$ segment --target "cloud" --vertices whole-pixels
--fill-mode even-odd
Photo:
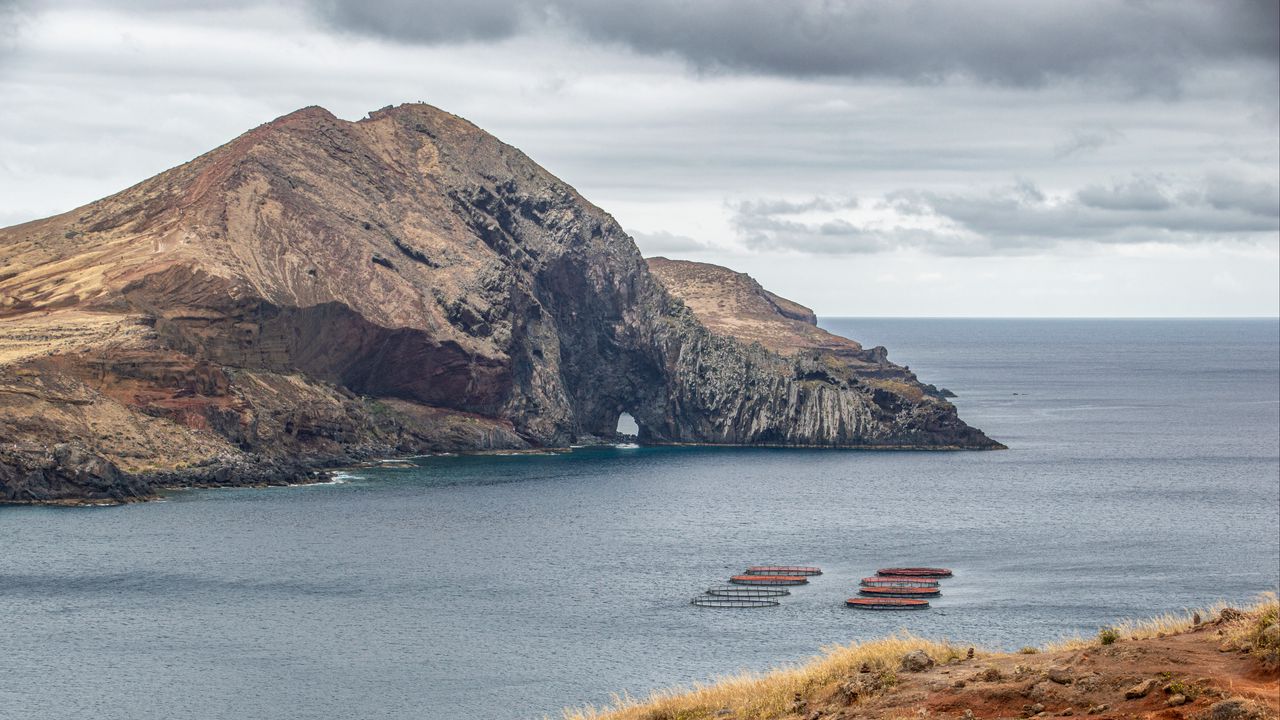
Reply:
[[[1105,186],[1091,185],[1073,194],[1052,197],[1026,182],[980,194],[904,193],[914,208],[922,204],[942,223],[986,239],[994,250],[1040,248],[1075,241],[1117,244],[1150,243],[1179,244],[1242,240],[1274,243],[1280,224],[1275,213],[1263,213],[1253,204],[1258,196],[1277,193],[1275,186],[1241,181],[1229,184],[1217,179],[1181,184],[1140,177]],[[1218,199],[1216,207],[1209,197]]]
[[[633,238],[645,256],[664,253],[679,253],[702,252],[713,249],[710,245],[691,237],[662,230],[651,232],[633,232]]]
[[[653,0],[643,3],[606,3],[595,0],[475,0],[465,4],[442,0],[309,0],[314,13],[335,28],[411,42],[432,43],[501,38],[553,28],[566,29],[598,42],[620,44],[643,54],[675,54],[701,69],[740,71],[800,77],[830,76],[891,78],[928,83],[958,75],[1010,86],[1038,86],[1056,78],[1115,78],[1143,90],[1175,91],[1182,77],[1207,63],[1250,61],[1271,69],[1280,46],[1277,6],[1273,0],[1135,2],[1131,0],[1080,0],[1070,3],[1029,3],[1018,0],[975,0],[963,3],[923,0],[880,2],[869,0]]]
[[[903,227],[884,228],[839,215],[840,211],[860,210],[863,204],[857,198],[839,199],[820,196],[805,200],[779,199],[757,199],[728,204],[731,211],[730,225],[748,248],[754,250],[794,250],[823,255],[871,254],[889,251],[912,242],[913,229]]]
[[[403,41],[431,43],[505,39],[514,35],[531,21],[532,4],[515,0],[468,0],[464,3],[453,0],[311,0],[314,11],[334,27]]]
[[[781,219],[766,213],[762,214],[739,209],[731,223],[749,249],[757,250],[799,250],[816,254],[858,254],[884,252],[893,249],[894,242],[892,237],[858,225],[844,219],[836,219],[815,223]]]
[[[1204,202],[1218,210],[1242,210],[1263,218],[1275,218],[1280,215],[1280,186],[1271,183],[1250,181],[1216,175],[1212,175],[1207,178],[1202,197]]]
[[[766,199],[743,201],[736,206],[740,213],[750,215],[793,215],[816,211],[831,211],[856,208],[860,205],[856,197],[842,199],[819,196],[810,199],[799,201],[783,199]]]
[[[1077,154],[1095,151],[1107,145],[1115,144],[1125,137],[1124,133],[1111,126],[1096,128],[1073,128],[1067,137],[1055,147],[1055,158],[1064,158]]]
[[[1023,254],[1078,243],[1117,245],[1235,243],[1276,246],[1280,225],[1280,187],[1272,183],[1211,176],[1192,183],[1155,176],[1136,176],[1106,184],[1091,184],[1073,193],[1049,194],[1025,178],[1010,185],[979,192],[954,193],[914,190],[895,191],[876,204],[876,216],[797,219],[771,209],[806,203],[755,201],[735,204],[730,222],[748,248],[759,250],[779,250],[818,254],[864,254],[909,248],[937,255],[965,256]]]
[[[17,33],[20,20],[19,10],[22,9],[19,0],[0,0],[0,61],[12,50],[12,42]]]
[[[1108,210],[1121,210],[1153,211],[1166,209],[1172,207],[1172,201],[1166,193],[1166,189],[1158,178],[1146,177],[1135,177],[1109,186],[1095,185],[1087,186],[1076,193],[1076,200],[1086,207]]]

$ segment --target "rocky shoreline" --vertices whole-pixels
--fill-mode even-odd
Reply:
[[[107,506],[155,500],[166,490],[297,486],[332,482],[337,472],[407,462],[425,454],[385,448],[384,452],[369,452],[358,455],[339,455],[298,460],[240,455],[206,462],[200,465],[167,470],[131,473],[120,470],[112,462],[84,449],[65,443],[47,447],[0,446],[0,505]],[[839,451],[912,451],[947,452],[971,449],[958,446],[812,446],[760,443],[749,447],[763,449],[815,449]],[[612,440],[583,445],[516,449],[454,449],[424,455],[505,455],[565,453],[585,447],[610,446]],[[694,447],[739,448],[744,446],[724,443],[669,443],[645,443],[645,447]],[[1002,445],[983,449],[1006,449]]]

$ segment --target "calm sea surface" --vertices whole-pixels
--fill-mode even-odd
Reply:
[[[883,344],[925,380],[954,390],[963,418],[1010,446],[1006,452],[959,453],[691,449],[603,449],[534,457],[446,457],[421,460],[416,468],[356,472],[338,486],[175,492],[164,502],[100,509],[0,508],[0,717],[19,719],[523,719],[557,715],[563,705],[606,702],[611,692],[647,690],[807,658],[826,645],[903,629],[1007,648],[1093,631],[1108,620],[1249,598],[1277,586],[1280,546],[1280,324],[1276,320],[1158,321],[828,319],[823,325],[870,345]],[[690,607],[690,596],[755,562],[814,563],[827,571],[775,608],[733,612]],[[945,564],[957,572],[931,611],[903,614],[868,613],[842,607],[858,579],[882,565]]]

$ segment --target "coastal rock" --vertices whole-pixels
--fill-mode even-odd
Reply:
[[[1224,607],[1219,614],[1219,622],[1230,622],[1241,619],[1245,614],[1241,611],[1232,607]]]
[[[1047,671],[1046,675],[1048,679],[1055,683],[1066,685],[1073,683],[1073,676],[1068,669],[1060,667],[1052,667]]]
[[[1262,720],[1271,716],[1266,707],[1260,703],[1244,698],[1237,697],[1223,700],[1213,704],[1206,710],[1195,716],[1200,720]]]
[[[171,484],[288,482],[317,465],[394,453],[558,447],[613,438],[622,412],[635,417],[640,442],[831,447],[985,449],[1002,447],[960,420],[953,405],[877,349],[817,329],[813,311],[762,289],[753,279],[718,267],[644,259],[614,219],[521,153],[460,118],[423,104],[380,109],[359,123],[340,120],[321,108],[306,108],[268,123],[199,158],[83,208],[0,231],[0,441],[44,446],[66,440],[127,475]],[[81,478],[84,497],[107,492],[115,481],[73,472],[41,484],[11,464],[0,497],[72,495]],[[116,487],[123,497],[151,482]],[[677,279],[702,273],[711,279],[701,284]],[[717,301],[731,311],[707,314]]]
[[[1156,680],[1148,678],[1134,685],[1126,690],[1124,695],[1126,699],[1139,699],[1147,696],[1158,684]]]
[[[1264,628],[1258,636],[1258,644],[1263,647],[1280,647],[1280,624],[1273,622]]]
[[[903,656],[900,665],[903,670],[910,672],[922,672],[934,666],[935,662],[928,654],[921,650],[915,650]]]
[[[122,474],[113,463],[82,447],[65,443],[60,443],[49,448],[30,445],[16,445],[0,446],[0,500],[13,503],[63,503],[81,501],[100,501],[123,502],[144,497],[151,491],[147,483]]]

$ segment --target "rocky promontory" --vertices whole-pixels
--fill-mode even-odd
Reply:
[[[393,453],[555,447],[613,437],[621,412],[636,418],[642,442],[894,448],[994,448],[1000,445],[958,419],[953,406],[875,349],[817,330],[811,312],[746,280],[685,282],[674,261],[645,260],[615,220],[521,153],[460,118],[426,105],[404,105],[348,123],[315,106],[284,116],[196,159],[102,200],[57,216],[0,230],[0,501],[131,500],[170,485],[296,482],[325,466]],[[717,292],[728,311],[711,311]],[[752,315],[773,312],[769,324]]]

